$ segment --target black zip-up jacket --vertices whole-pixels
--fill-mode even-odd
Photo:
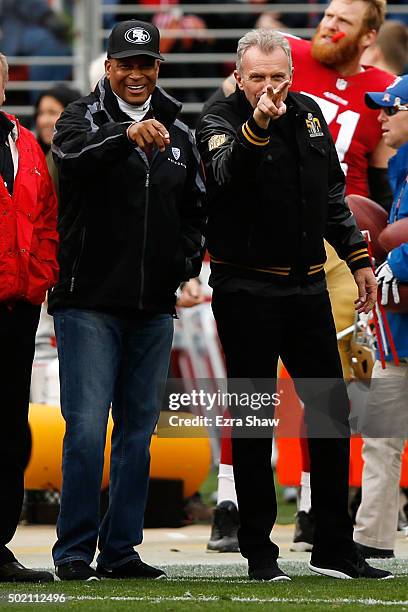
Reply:
[[[296,93],[289,93],[286,101],[288,113],[271,123],[266,131],[257,125],[253,117],[253,110],[243,93],[238,89],[234,94],[213,104],[209,112],[200,118],[195,134],[206,171],[209,219],[207,233],[208,248],[212,267],[242,278],[272,278],[282,284],[303,284],[325,278],[323,266],[326,259],[323,238],[332,244],[341,258],[346,260],[352,271],[370,265],[366,244],[344,199],[345,179],[326,123],[318,105],[310,97]]]
[[[155,147],[150,163],[144,152],[128,140],[126,131],[133,120],[121,111],[107,79],[102,79],[91,94],[69,105],[58,120],[52,147],[54,158],[59,170],[61,192],[59,218],[60,249],[59,253],[60,279],[49,298],[49,310],[72,307],[105,311],[114,314],[131,314],[140,311],[174,313],[175,291],[180,283],[200,273],[204,242],[202,234],[205,221],[203,199],[205,191],[198,152],[191,131],[176,117],[182,105],[156,86],[152,96],[151,107],[154,117],[165,125],[170,135],[170,143],[162,154]]]

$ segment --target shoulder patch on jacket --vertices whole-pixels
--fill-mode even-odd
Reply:
[[[208,147],[209,151],[211,151],[216,148],[220,146],[225,142],[227,138],[226,134],[216,134],[211,137],[208,142]]]
[[[309,135],[310,138],[318,137],[320,136],[324,136],[324,134],[321,127],[320,120],[311,113],[308,113],[307,119],[305,120]]]

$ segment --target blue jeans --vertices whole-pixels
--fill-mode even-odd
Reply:
[[[160,412],[159,383],[166,380],[173,334],[173,322],[170,314],[147,315],[131,320],[89,310],[63,309],[54,313],[60,367],[61,407],[66,424],[63,451],[63,480],[60,512],[57,525],[57,541],[52,550],[55,566],[75,560],[83,560],[88,564],[92,562],[98,541],[99,554],[97,562],[110,570],[140,556],[133,547],[141,543],[144,512],[147,497],[150,457],[149,449],[151,437]],[[111,404],[114,424],[111,446],[109,508],[101,524],[99,513],[100,493],[108,416]]]

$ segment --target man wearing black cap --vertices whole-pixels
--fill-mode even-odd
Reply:
[[[104,76],[90,95],[75,102],[66,109],[57,123],[52,149],[60,174],[60,279],[49,300],[49,310],[54,317],[60,363],[61,405],[66,424],[63,454],[63,483],[57,531],[58,539],[52,551],[59,579],[97,580],[101,576],[116,578],[160,578],[165,572],[142,563],[134,547],[142,542],[142,529],[149,475],[149,444],[159,413],[158,385],[166,379],[172,340],[175,292],[179,284],[198,274],[201,266],[204,216],[203,199],[204,189],[196,147],[190,131],[177,117],[181,105],[156,86],[160,60],[158,29],[149,23],[131,20],[117,24],[110,35]],[[110,404],[114,421],[110,468],[109,508],[101,524],[99,518],[99,500],[107,423]],[[90,566],[98,543],[97,571]]]

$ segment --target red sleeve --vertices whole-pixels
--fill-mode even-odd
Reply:
[[[42,176],[41,187],[39,193],[39,206],[42,212],[38,219],[37,227],[35,228],[39,242],[37,254],[42,263],[49,268],[47,276],[52,280],[50,287],[57,281],[58,275],[57,253],[58,243],[57,221],[58,205],[54,187],[48,169],[44,155],[38,144],[36,144],[38,158],[37,163]]]

